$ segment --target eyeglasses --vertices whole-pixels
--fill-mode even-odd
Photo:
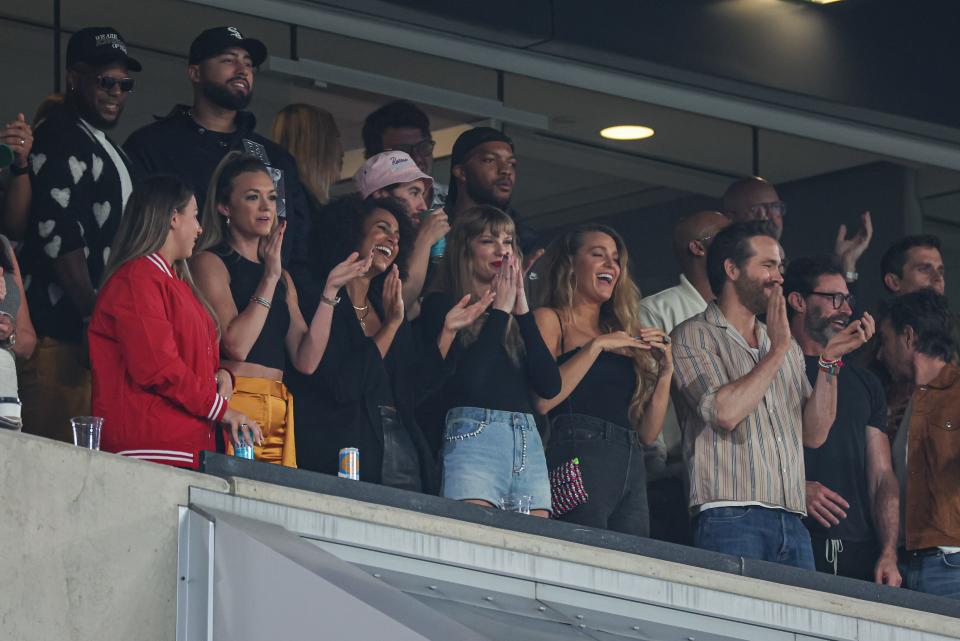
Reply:
[[[834,309],[840,309],[845,301],[852,309],[855,304],[855,296],[852,294],[846,294],[834,292],[822,292],[814,291],[809,294],[831,298]]]
[[[787,204],[782,201],[771,201],[773,202],[760,203],[750,206],[749,209],[750,213],[755,217],[759,217],[764,214],[768,217],[774,215],[778,215],[783,218],[787,213]]]
[[[385,150],[387,151],[398,151],[406,153],[412,157],[416,156],[423,157],[433,154],[436,143],[433,139],[428,138],[412,144],[397,144]]]
[[[123,78],[115,78],[111,76],[103,75],[98,75],[96,78],[98,87],[106,92],[110,92],[115,86],[119,85],[121,92],[125,93],[132,92],[134,88],[135,80],[132,78],[127,77]]]

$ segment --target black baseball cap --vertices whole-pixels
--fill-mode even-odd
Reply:
[[[142,66],[139,61],[129,56],[126,42],[115,29],[108,27],[88,27],[75,32],[71,37],[68,43],[66,53],[66,66],[70,68],[82,62],[96,67],[121,62],[131,71],[142,71]]]
[[[215,27],[204,31],[193,40],[189,53],[189,64],[197,64],[205,60],[220,54],[225,50],[232,47],[239,47],[244,49],[249,53],[254,66],[258,66],[264,62],[267,56],[267,49],[263,42],[252,38],[245,38],[237,27]]]
[[[463,132],[454,143],[451,154],[451,166],[461,164],[474,149],[482,144],[490,142],[502,142],[507,144],[513,149],[514,147],[512,139],[498,130],[490,127],[476,127]]]

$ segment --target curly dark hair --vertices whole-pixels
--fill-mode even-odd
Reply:
[[[326,273],[357,249],[362,241],[364,224],[368,217],[378,210],[384,210],[392,214],[396,219],[399,231],[399,254],[395,261],[400,273],[401,280],[407,277],[407,262],[411,254],[415,238],[415,231],[402,202],[394,198],[372,199],[362,199],[359,194],[351,194],[333,200],[321,209],[313,228],[313,238],[319,250],[320,266],[321,270]]]
[[[878,324],[888,320],[896,334],[901,334],[908,326],[912,328],[916,337],[916,350],[922,354],[950,361],[956,356],[956,345],[952,336],[954,318],[950,310],[946,297],[929,288],[924,288],[911,293],[896,297],[882,305],[878,317]]]
[[[369,158],[384,151],[382,138],[386,128],[415,128],[420,130],[424,138],[428,138],[430,134],[430,122],[428,116],[418,107],[409,101],[401,100],[396,100],[381,107],[367,116],[362,127],[362,138],[364,143],[365,157]]]

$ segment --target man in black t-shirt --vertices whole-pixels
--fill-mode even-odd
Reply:
[[[236,27],[216,27],[202,32],[190,46],[187,74],[193,86],[194,98],[192,106],[176,105],[168,115],[132,133],[123,146],[142,175],[161,173],[177,175],[193,187],[199,205],[202,211],[212,173],[228,151],[239,150],[257,156],[269,167],[278,191],[278,214],[288,219],[284,256],[287,261],[303,262],[306,256],[309,219],[307,201],[301,186],[293,157],[277,144],[255,132],[256,120],[252,113],[244,110],[252,99],[256,68],[267,58],[267,48],[259,40],[244,37]]]
[[[875,375],[851,363],[826,364],[820,356],[828,341],[850,322],[854,302],[840,268],[829,258],[800,258],[791,263],[786,273],[783,288],[787,300],[792,334],[804,352],[808,376],[812,383],[820,369],[833,373],[838,388],[836,418],[825,443],[818,449],[804,448],[807,517],[804,522],[810,532],[816,566],[819,571],[895,586],[900,585],[901,577],[897,569],[896,545],[899,521],[898,506],[899,491],[893,469],[889,442],[882,430],[886,417],[884,390]]]

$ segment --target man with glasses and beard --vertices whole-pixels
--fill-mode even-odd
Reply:
[[[202,32],[190,46],[187,74],[193,88],[194,98],[192,106],[176,105],[168,115],[134,132],[123,146],[143,174],[167,173],[178,176],[195,190],[198,205],[203,209],[209,181],[217,165],[228,152],[238,150],[258,157],[269,168],[278,192],[277,215],[287,218],[287,237],[290,241],[283,251],[288,262],[300,263],[305,259],[308,218],[308,207],[298,176],[294,159],[280,146],[255,132],[256,120],[252,112],[244,111],[253,98],[255,70],[267,58],[267,49],[261,41],[246,37],[235,27],[215,27]]]
[[[90,413],[90,373],[83,344],[86,324],[94,308],[95,297],[124,206],[132,191],[131,169],[124,153],[105,133],[117,125],[135,82],[130,74],[141,70],[141,63],[128,55],[127,45],[118,32],[110,27],[92,27],[79,30],[69,40],[66,52],[66,92],[63,103],[52,108],[36,128],[29,163],[32,197],[21,262],[29,307],[39,340],[33,357],[22,363],[19,375],[23,431],[71,442],[70,417]]]
[[[900,586],[901,577],[897,568],[898,501],[899,491],[893,468],[890,444],[883,430],[886,419],[885,395],[879,379],[869,371],[848,362],[837,377],[837,408],[835,421],[824,444],[817,449],[805,448],[807,527],[811,535],[816,566],[819,571],[894,586]],[[830,257],[802,258],[792,261],[785,275],[783,287],[792,333],[804,354],[807,376],[813,383],[819,372],[819,355],[823,354],[829,341],[851,323],[854,301],[839,267]]]
[[[810,537],[800,518],[806,514],[803,446],[818,448],[826,439],[836,414],[837,376],[842,358],[873,335],[873,319],[855,320],[826,343],[819,360],[819,372],[813,387],[806,376],[802,351],[791,335],[782,288],[782,250],[766,221],[732,224],[715,235],[707,257],[707,271],[712,291],[718,296],[705,310],[679,325],[673,332],[675,403],[684,436],[684,455],[690,479],[689,507],[695,515],[694,544],[698,547],[743,557],[814,569]],[[766,325],[756,318],[766,312]]]

